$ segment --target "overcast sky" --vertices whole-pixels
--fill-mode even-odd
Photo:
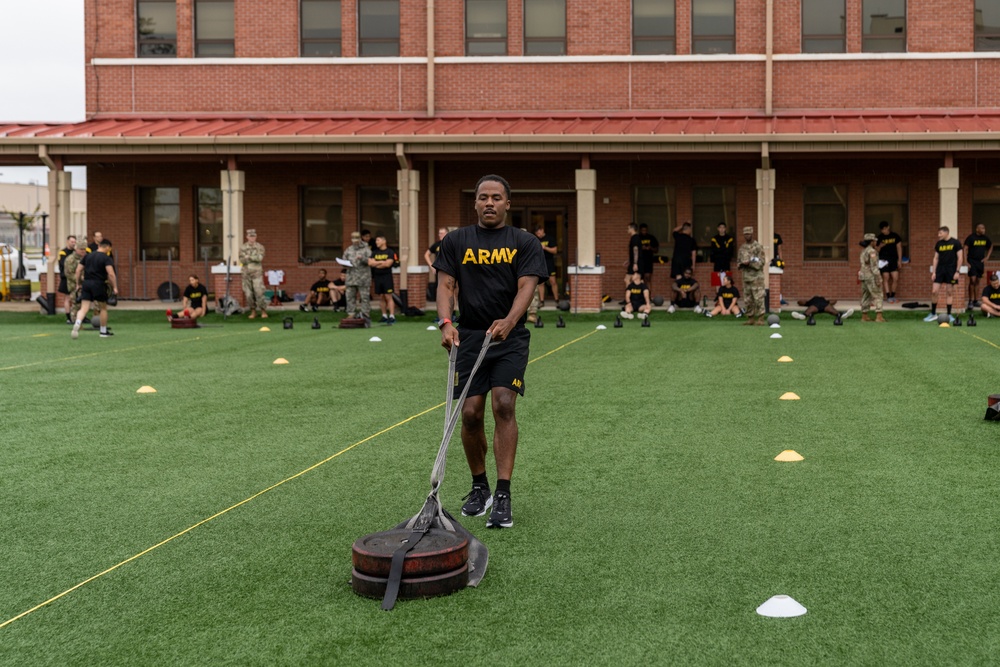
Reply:
[[[0,47],[0,122],[77,122],[85,119],[84,83],[84,49],[83,0],[0,0],[0,26],[4,27]],[[26,183],[33,179],[45,184],[47,168],[33,169],[7,167],[0,163],[0,181]],[[74,187],[80,187],[85,181],[85,175],[74,170]]]

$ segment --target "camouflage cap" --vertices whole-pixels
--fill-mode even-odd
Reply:
[[[254,228],[250,228],[245,231],[246,236],[257,236],[256,231]]]
[[[877,240],[876,234],[872,233],[867,233],[865,234],[864,235],[863,240],[868,241],[873,241]]]
[[[359,241],[361,238],[361,233],[357,231],[352,231],[350,237],[352,241]]]
[[[746,234],[751,234],[754,232],[754,228],[751,226],[745,226],[743,229],[743,233]]]

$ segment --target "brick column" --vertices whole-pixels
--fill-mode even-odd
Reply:
[[[227,273],[227,266],[223,263],[211,267],[212,279],[212,289],[218,302],[226,295]],[[239,303],[243,304],[243,298],[241,274],[241,267],[237,265],[229,268],[229,273],[228,278],[230,279],[229,296]]]
[[[605,267],[575,266],[570,265],[567,271],[570,296],[571,311],[588,312],[600,312],[602,308],[602,284]]]
[[[776,313],[781,311],[780,299],[781,295],[781,287],[783,271],[780,267],[769,266],[769,287],[768,312]]]

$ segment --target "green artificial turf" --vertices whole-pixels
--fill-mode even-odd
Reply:
[[[893,313],[887,325],[863,324],[856,317],[837,328],[823,315],[814,328],[786,318],[780,330],[657,312],[649,329],[632,320],[615,330],[614,315],[564,315],[568,326],[533,329],[525,397],[517,402],[521,436],[513,488],[514,529],[487,532],[484,517],[462,520],[491,550],[483,584],[448,597],[401,602],[389,613],[350,588],[351,544],[359,537],[390,528],[421,509],[442,430],[447,361],[429,317],[366,330],[336,330],[330,313],[320,314],[323,330],[310,330],[313,314],[296,313],[294,330],[282,330],[280,317],[251,321],[210,316],[203,330],[172,330],[158,313],[120,311],[112,314],[113,339],[87,331],[73,342],[61,317],[0,314],[0,401],[3,483],[0,488],[0,663],[14,665],[311,665],[988,664],[1000,648],[996,461],[1000,426],[983,421],[988,394],[999,393],[1000,323],[982,319],[978,328],[939,328],[910,313]],[[457,434],[449,451],[442,501],[456,516],[470,480]],[[756,615],[756,607],[775,594],[788,594],[809,609],[803,617],[777,620]],[[796,464],[773,461],[786,448],[806,457]],[[778,401],[789,390],[802,400]],[[158,393],[136,394],[146,384]]]

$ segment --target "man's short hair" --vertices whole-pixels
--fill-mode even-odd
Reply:
[[[371,235],[371,231],[366,229],[362,229],[360,233],[360,234],[362,237],[366,235]]]
[[[634,223],[629,223],[627,228],[631,231],[638,231],[638,226]]]
[[[882,221],[879,226],[880,230],[881,229],[889,228],[890,226],[889,222],[885,221]]]
[[[100,248],[101,247],[106,247],[110,248],[113,244],[107,239],[102,239],[102,241],[98,244]]]
[[[643,223],[639,225],[639,229],[648,229],[648,224],[644,223]]]
[[[938,231],[942,231],[946,233],[950,233],[950,231],[949,227],[945,226],[941,226]]]
[[[68,241],[71,240],[75,240],[78,238],[74,235],[69,235],[66,240]]]
[[[480,178],[476,185],[475,191],[478,192],[479,187],[485,182],[495,182],[499,183],[503,186],[507,200],[510,199],[510,185],[503,177],[493,174],[489,174]]]
[[[191,274],[187,277],[190,279],[192,278],[196,280],[200,280],[198,276],[194,274]]]
[[[990,278],[988,279],[992,282],[993,281],[1000,280],[1000,272],[994,272],[990,274]]]
[[[319,269],[319,271],[321,274],[326,275],[327,273],[326,269],[322,269],[323,268]]]
[[[685,227],[689,228],[693,227],[691,223],[686,221],[682,224],[682,228],[686,228]]]
[[[376,240],[379,239],[387,240],[387,238],[384,233],[380,233],[375,236]]]

